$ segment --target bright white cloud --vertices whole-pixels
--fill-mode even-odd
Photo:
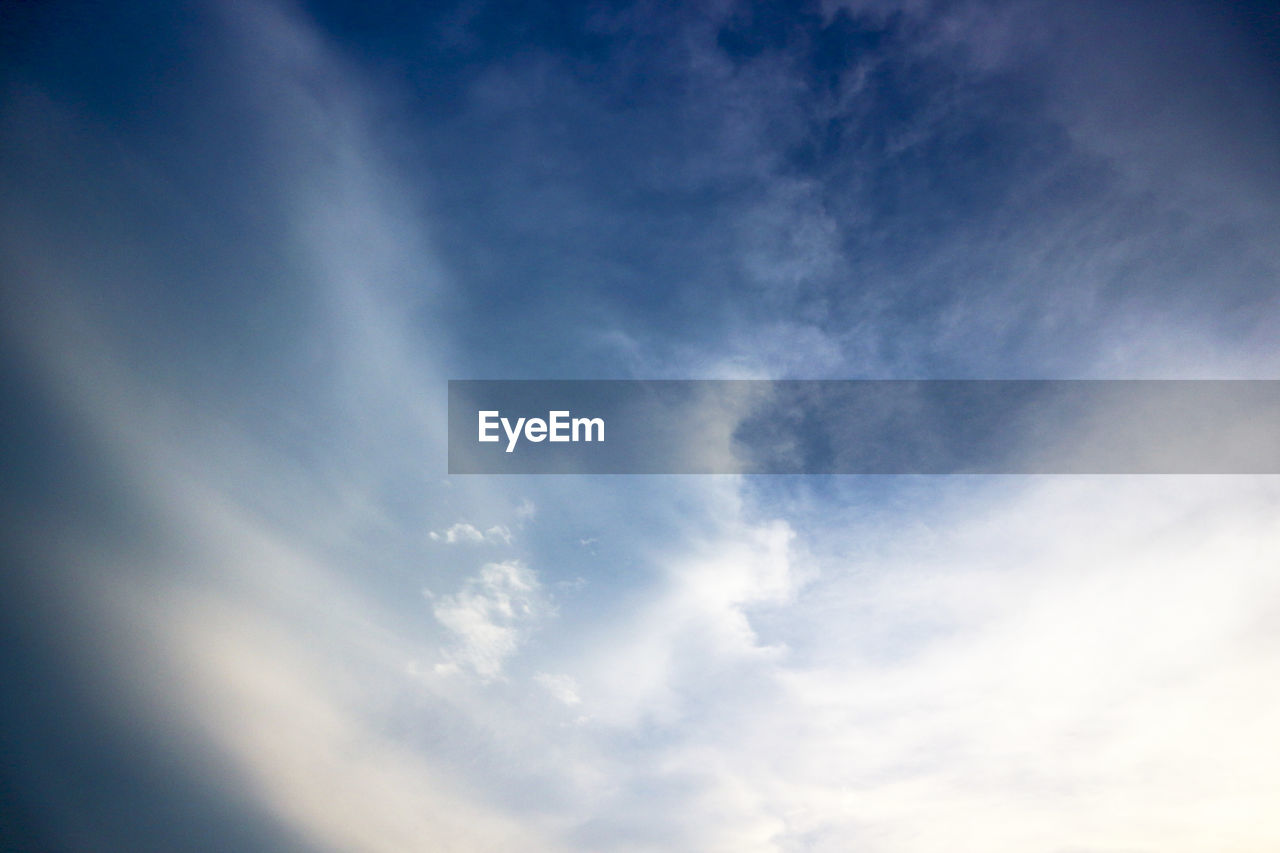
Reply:
[[[516,653],[532,626],[551,613],[552,609],[534,572],[517,560],[487,564],[456,593],[439,597],[426,593],[432,604],[432,612],[438,622],[454,634],[457,642],[446,654],[446,659],[436,671],[447,672],[463,667],[486,679],[500,677],[505,660]]]
[[[428,535],[431,541],[447,544],[475,544],[488,543],[508,545],[512,544],[512,534],[509,528],[503,525],[493,525],[483,531],[468,522],[459,522],[442,531],[430,531]]]
[[[1257,850],[1280,840],[1280,827],[1266,803],[1280,794],[1280,742],[1268,720],[1280,682],[1280,635],[1270,628],[1279,596],[1280,523],[1274,484],[1252,478],[1045,479],[972,507],[980,513],[948,521],[923,519],[933,534],[894,541],[898,528],[848,542],[864,557],[830,565],[771,623],[788,653],[743,658],[743,650],[765,648],[732,613],[733,593],[717,600],[692,577],[688,593],[667,599],[645,614],[645,625],[689,625],[691,606],[719,631],[672,631],[675,642],[620,636],[603,652],[648,689],[626,693],[606,679],[580,678],[586,713],[598,688],[643,708],[658,694],[675,713],[655,719],[663,732],[636,762],[693,786],[699,795],[680,803],[692,826],[680,849],[831,850],[904,851],[1015,851],[1033,849],[1191,851],[1207,849]],[[615,808],[642,808],[646,783],[639,776]],[[749,590],[779,589],[775,583],[750,582]],[[761,834],[744,839],[740,829],[761,826]],[[727,589],[746,575],[727,572]]]

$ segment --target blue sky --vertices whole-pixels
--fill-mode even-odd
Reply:
[[[1280,375],[1280,23],[1266,4],[859,1],[813,4],[299,4],[246,1],[163,4],[9,3],[0,8],[0,263],[4,534],[0,845],[17,850],[1046,851],[1088,853],[1272,850],[1279,844],[1280,745],[1272,719],[1280,696],[1280,491],[1274,477],[447,477],[444,385],[449,378],[1274,378]]]

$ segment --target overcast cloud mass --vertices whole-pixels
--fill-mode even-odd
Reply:
[[[4,563],[0,582],[0,848],[39,851],[857,851],[861,853],[1264,853],[1280,846],[1280,482],[1275,476],[769,477],[446,476],[447,378],[1280,378],[1280,20],[1269,3],[866,0],[814,3],[201,2],[106,4],[0,3],[0,472]]]

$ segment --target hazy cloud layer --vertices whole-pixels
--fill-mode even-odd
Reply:
[[[463,4],[390,10],[378,4],[224,2],[87,10],[71,4],[8,4],[0,16],[0,284],[4,537],[0,845],[11,849],[911,851],[1262,851],[1279,845],[1280,747],[1275,734],[1280,490],[1270,477],[1022,478],[446,477],[447,378],[1275,377],[1280,357],[1275,19],[1263,5],[867,1],[817,4]]]

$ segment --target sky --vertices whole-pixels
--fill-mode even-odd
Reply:
[[[0,612],[0,848],[18,851],[857,851],[861,853],[1262,853],[1280,848],[1280,480],[1275,476],[448,476],[447,379],[1278,379],[1280,374],[1280,18],[1268,3],[859,0],[801,3],[182,2],[116,4],[0,2]]]

